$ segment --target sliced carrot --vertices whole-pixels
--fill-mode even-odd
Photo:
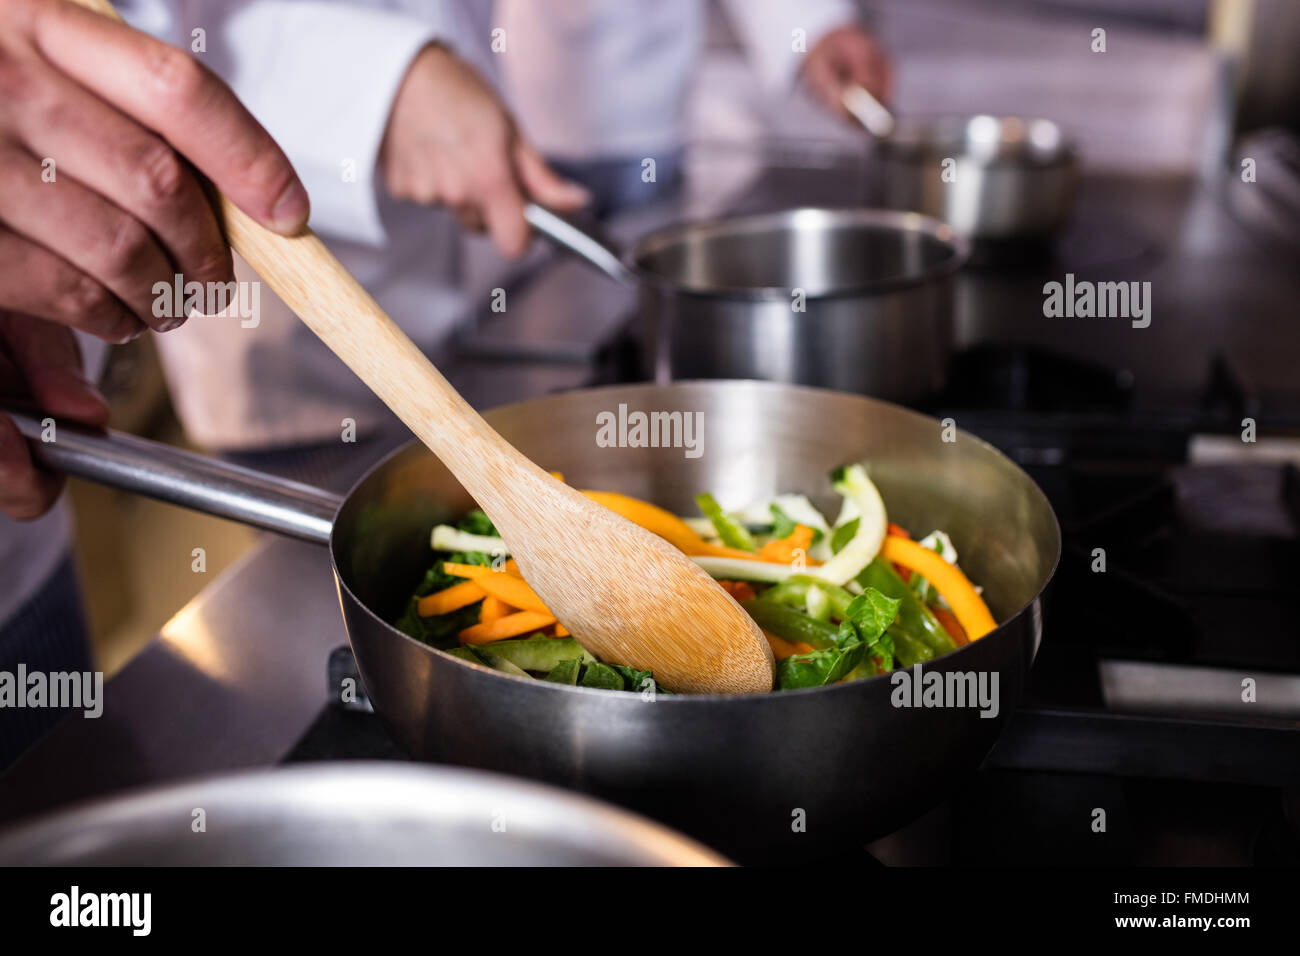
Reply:
[[[571,636],[569,631],[561,624],[557,621],[554,627],[554,633],[555,637],[566,637]]]
[[[754,599],[757,595],[752,585],[748,582],[729,580],[718,580],[717,583],[729,594],[737,601],[742,601]]]
[[[554,616],[533,611],[520,611],[489,622],[482,622],[462,630],[459,634],[460,642],[468,644],[482,644],[517,636],[539,630],[555,623]]]
[[[505,602],[496,597],[490,595],[485,597],[480,612],[479,624],[498,620],[513,613],[514,609]]]
[[[774,563],[789,563],[794,560],[796,550],[801,550],[805,556],[812,543],[814,535],[813,529],[799,523],[790,534],[783,538],[767,542],[758,552],[760,559]]]
[[[940,606],[935,606],[930,609],[936,618],[953,639],[957,646],[962,646],[969,643],[964,630],[954,614],[949,610]]]
[[[563,473],[557,470],[553,470],[549,472],[552,477],[563,484],[565,480]]]
[[[970,641],[979,639],[997,626],[985,602],[962,572],[942,558],[939,554],[908,539],[886,535],[881,552],[887,560],[903,566],[925,577],[947,602]]]
[[[447,562],[443,564],[445,572],[452,575],[469,578],[485,592],[496,597],[515,608],[549,614],[549,610],[523,578],[503,570],[498,571],[486,566],[466,565]]]
[[[473,581],[463,581],[441,591],[420,598],[417,605],[418,612],[421,616],[428,617],[449,613],[483,599],[487,593]]]
[[[680,518],[665,509],[629,496],[613,492],[587,490],[582,493],[603,506],[664,539],[688,555],[702,555],[725,556],[758,561],[758,556],[752,552],[708,543]]]
[[[804,642],[786,640],[768,632],[763,631],[772,649],[774,656],[779,660],[798,654],[808,653],[814,650],[812,646]]]

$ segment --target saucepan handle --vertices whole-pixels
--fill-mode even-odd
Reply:
[[[43,466],[106,486],[149,497],[315,543],[328,544],[334,516],[344,499],[336,494],[123,433],[59,421],[37,414],[0,407],[0,412],[9,416],[28,440],[35,460]]]
[[[629,286],[634,286],[638,283],[633,273],[623,262],[621,251],[609,241],[565,218],[535,203],[527,203],[524,208],[525,219],[541,234],[560,247],[573,253],[616,281]]]

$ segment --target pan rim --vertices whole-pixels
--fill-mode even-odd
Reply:
[[[637,390],[650,392],[685,387],[761,388],[767,390],[838,396],[886,406],[911,418],[938,424],[938,420],[898,404],[867,396],[818,387],[751,379],[702,380],[693,378],[662,385],[652,383],[625,383],[567,390],[484,409],[485,418],[493,411],[503,411],[525,405],[561,400],[574,394]],[[336,514],[329,541],[330,564],[338,587],[348,595],[354,605],[392,634],[448,661],[481,671],[490,678],[511,680],[521,685],[544,688],[541,692],[593,694],[604,700],[624,699],[631,705],[645,702],[640,693],[599,689],[557,683],[500,672],[481,664],[472,663],[411,637],[380,616],[355,594],[338,568],[334,536],[338,526]],[[1051,519],[1055,547],[1049,569],[1033,595],[984,637],[917,666],[923,670],[940,662],[954,661],[982,641],[1000,637],[1006,628],[1039,603],[1057,573],[1062,553],[1062,539],[1059,519],[1042,489],[1027,472],[990,443],[958,427],[958,434],[965,440],[972,441],[1019,471],[1041,501]],[[765,701],[777,699],[801,699],[809,695],[849,691],[853,688],[870,686],[900,671],[896,670],[855,681],[808,688],[740,694],[686,694],[672,693],[652,698],[654,703],[681,701],[711,702],[724,701]],[[405,453],[419,441],[413,438],[387,454],[373,465],[348,489],[341,512],[359,487],[396,457]]]
[[[637,241],[622,259],[641,284],[666,294],[700,300],[789,301],[791,286],[693,286],[646,268],[641,261],[644,255],[679,240],[688,233],[701,233],[707,238],[723,234],[745,225],[778,226],[795,217],[826,217],[855,225],[873,227],[924,236],[948,247],[948,254],[940,263],[913,274],[904,274],[827,289],[806,292],[805,299],[810,302],[879,295],[933,283],[956,273],[969,259],[971,250],[968,240],[943,221],[916,211],[871,207],[796,206],[791,208],[698,220],[680,219],[659,228]]]

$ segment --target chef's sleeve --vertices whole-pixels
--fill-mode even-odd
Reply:
[[[221,76],[285,151],[311,195],[311,226],[319,232],[375,246],[386,240],[378,203],[377,160],[392,104],[411,61],[419,50],[435,40],[454,45],[449,17],[440,22],[433,4],[429,16],[416,17],[385,8],[326,0],[132,0],[123,10],[133,24],[187,49]]]
[[[847,0],[722,0],[725,11],[763,85],[774,92],[791,87],[806,55],[829,30],[858,21],[856,6]]]

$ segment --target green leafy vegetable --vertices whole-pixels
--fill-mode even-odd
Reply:
[[[611,690],[625,690],[624,677],[617,671],[608,665],[598,662],[588,662],[578,682],[582,686]]]
[[[653,675],[651,670],[641,670],[624,665],[612,664],[610,667],[623,677],[626,690],[639,692],[644,690],[653,683]],[[657,693],[661,691],[656,687]]]
[[[403,613],[394,624],[398,629],[409,636],[426,644],[443,649],[453,648],[459,646],[458,635],[464,629],[478,623],[482,601],[468,605],[448,614],[431,617],[423,617],[418,612],[418,595],[410,597]],[[458,579],[452,578],[451,583],[455,584]]]
[[[899,600],[898,618],[893,628],[900,662],[909,667],[917,661],[906,659],[915,656],[919,660],[927,660],[954,650],[956,643],[925,604],[882,556],[877,556],[858,577],[858,583],[865,587],[873,588],[888,596]]]
[[[455,526],[460,530],[473,534],[500,537],[499,533],[487,515],[481,509],[474,509],[467,513]]]
[[[866,662],[872,661],[872,671],[892,669],[893,645],[885,633],[896,617],[899,602],[884,595],[874,589],[868,589],[849,603],[844,619],[834,633],[833,644],[805,654],[794,655],[779,661],[777,671],[777,684],[780,689],[811,687],[834,683],[851,675],[870,676],[866,673],[857,673]]]
[[[575,658],[560,662],[546,675],[545,680],[558,683],[573,685],[577,684],[583,668],[583,663],[581,659]]]

